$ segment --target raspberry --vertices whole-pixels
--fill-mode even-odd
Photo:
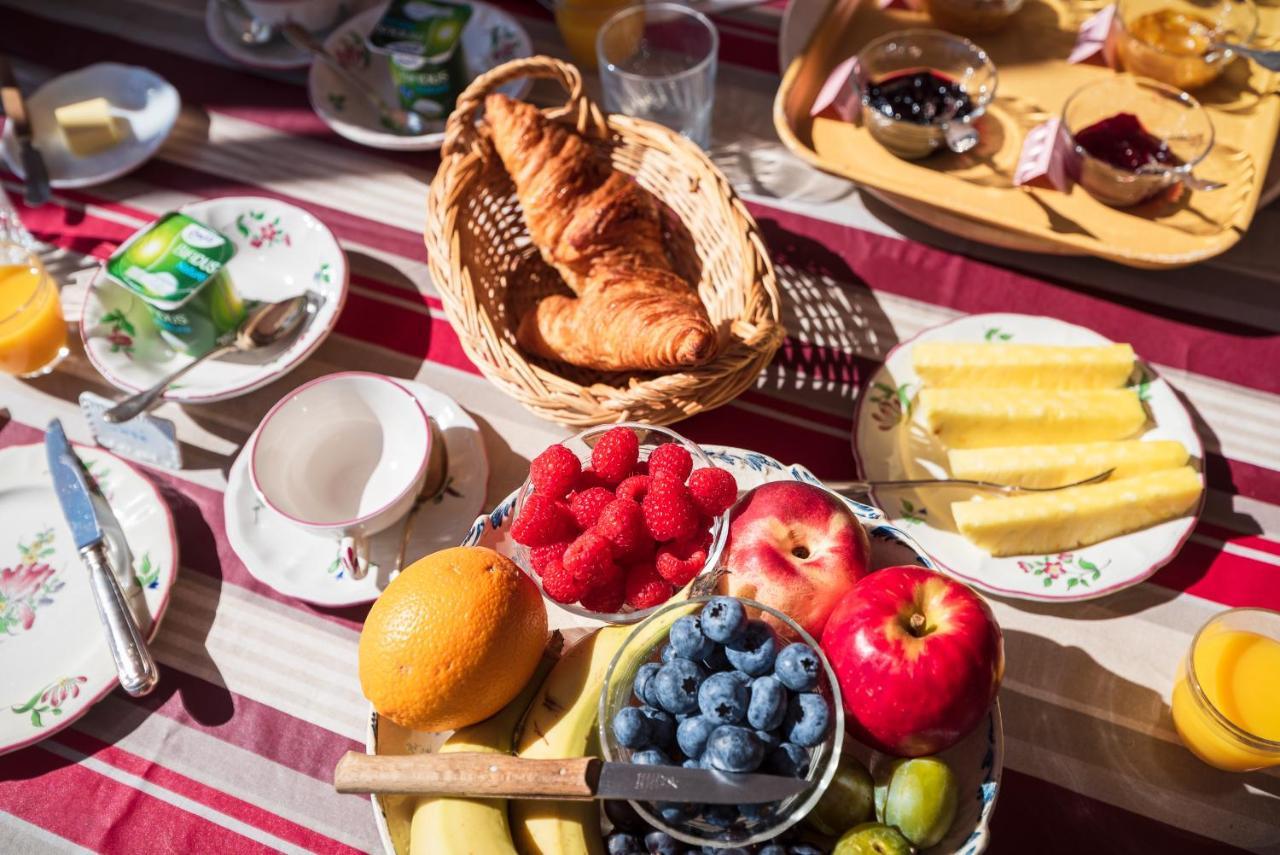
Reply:
[[[629,499],[638,503],[642,500],[648,489],[650,481],[650,475],[631,475],[625,479],[617,486],[616,493],[617,498]]]
[[[567,505],[563,502],[535,492],[528,497],[512,524],[511,535],[516,542],[529,547],[543,546],[562,540],[572,538],[576,532],[576,525]]]
[[[594,526],[598,520],[603,509],[615,499],[614,494],[606,488],[597,486],[588,488],[575,494],[570,501],[569,506],[573,516],[582,530],[588,529]]]
[[[616,572],[601,583],[590,587],[581,595],[580,602],[583,607],[593,612],[610,613],[617,613],[623,605],[625,593],[624,577],[620,572]]]
[[[625,602],[638,610],[662,604],[673,595],[673,586],[661,577],[651,563],[633,565],[627,573],[625,584]]]
[[[529,477],[536,491],[557,498],[563,498],[574,486],[581,473],[581,465],[576,455],[563,445],[556,444],[547,448],[531,462]]]
[[[530,548],[530,563],[535,572],[542,574],[546,566],[552,561],[560,562],[567,548],[572,541],[568,539],[541,546]]]
[[[566,604],[577,602],[583,595],[587,585],[569,572],[559,560],[552,559],[541,573],[542,586],[547,595],[556,602]]]
[[[655,564],[656,572],[675,587],[683,587],[702,571],[706,563],[708,545],[701,536],[696,536],[662,546],[658,551]]]
[[[649,475],[669,474],[683,484],[689,476],[693,465],[692,456],[684,447],[674,441],[660,445],[652,451],[648,459]]]
[[[616,485],[629,475],[638,461],[639,445],[637,436],[630,428],[618,427],[610,430],[601,436],[592,450],[591,459],[593,469],[607,484]]]
[[[689,477],[688,488],[694,502],[703,513],[713,517],[720,515],[734,504],[737,497],[737,485],[734,476],[728,470],[711,467],[695,470]]]
[[[564,554],[563,561],[566,568],[577,578],[589,584],[598,578],[608,575],[615,569],[611,544],[605,537],[590,531],[582,534],[571,543]]]
[[[582,492],[595,487],[606,487],[610,486],[595,472],[589,467],[583,469],[576,480],[573,488],[575,492]]]
[[[615,556],[621,560],[635,559],[653,550],[653,541],[645,528],[643,512],[639,504],[629,499],[614,499],[600,514],[594,530],[613,544]]]
[[[651,480],[649,491],[643,499],[642,506],[646,528],[656,541],[670,541],[685,538],[695,533],[699,522],[698,510],[684,485],[673,479],[659,478]]]
[[[649,464],[647,460],[641,460],[636,463],[632,470],[632,475],[646,475],[650,474],[649,469]]]

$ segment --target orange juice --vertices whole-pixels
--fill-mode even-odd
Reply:
[[[634,4],[638,0],[555,0],[555,17],[558,28],[573,61],[584,71],[596,70],[597,66],[596,37],[601,26],[618,11]]]
[[[66,352],[67,332],[56,287],[39,262],[33,258],[28,263],[0,265],[0,371],[21,376],[30,376],[48,371]]]
[[[1280,614],[1256,609],[1236,609],[1219,616],[1201,630],[1173,689],[1172,712],[1177,731],[1188,748],[1205,762],[1225,770],[1241,772],[1280,764],[1280,634],[1271,638],[1271,632],[1280,629]]]

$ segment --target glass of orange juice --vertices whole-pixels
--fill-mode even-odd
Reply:
[[[600,27],[619,10],[637,4],[643,0],[554,0],[553,5],[557,26],[573,60],[583,72],[597,69],[596,39]]]
[[[1216,615],[1199,630],[1181,667],[1173,689],[1172,712],[1176,729],[1184,744],[1203,761],[1226,771],[1248,771],[1280,765],[1280,612],[1253,608],[1237,608]]]
[[[68,353],[66,324],[64,320],[57,286],[37,256],[28,248],[18,243],[0,240],[0,371],[26,378],[40,376],[52,370]]]

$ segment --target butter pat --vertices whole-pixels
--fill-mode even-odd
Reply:
[[[55,119],[72,154],[78,157],[87,157],[111,148],[121,141],[119,130],[111,114],[111,104],[106,98],[98,97],[57,108],[54,112]]]

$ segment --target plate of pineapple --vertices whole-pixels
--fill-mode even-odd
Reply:
[[[986,592],[1047,602],[1094,598],[1141,582],[1174,557],[1193,529],[1203,501],[1202,447],[1190,415],[1172,388],[1135,355],[1130,344],[1116,343],[1086,328],[1044,317],[1015,314],[970,315],[933,328],[891,350],[855,409],[853,445],[859,468],[868,481],[959,478],[1034,488],[1058,488],[1109,473],[1102,481],[1043,492],[1002,493],[948,485],[877,490],[872,499],[896,525],[911,533],[942,569]]]

